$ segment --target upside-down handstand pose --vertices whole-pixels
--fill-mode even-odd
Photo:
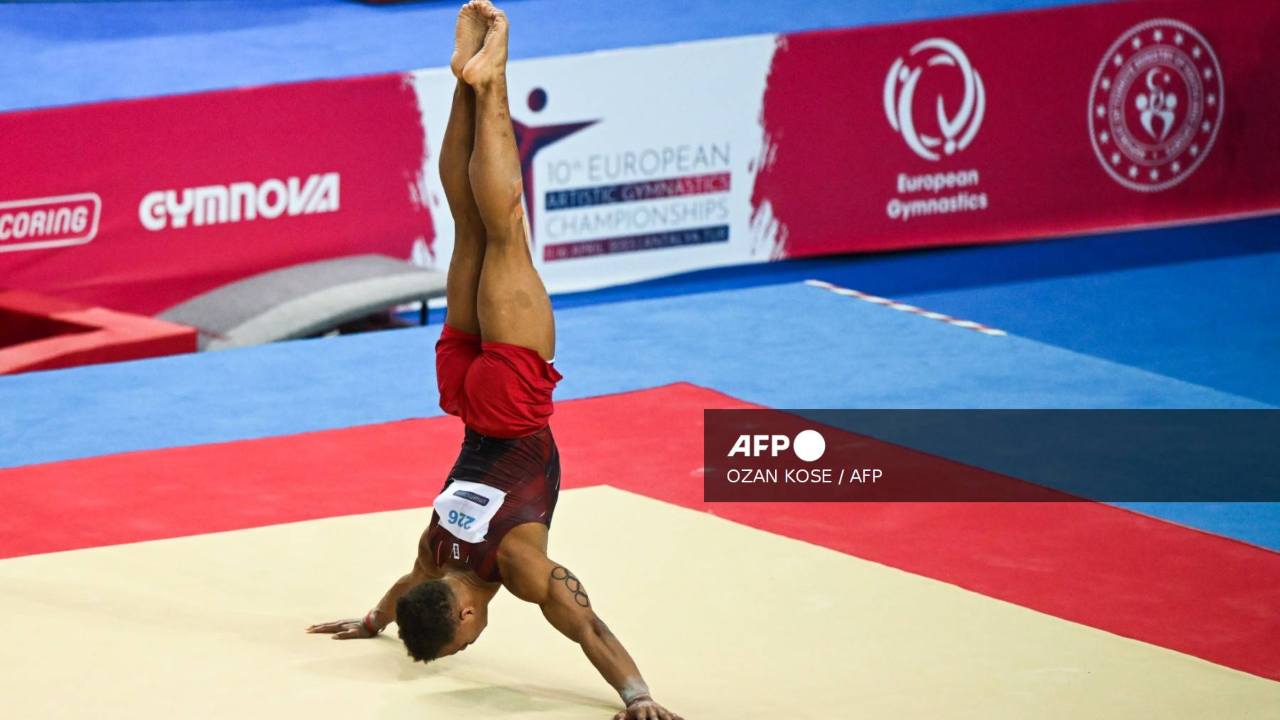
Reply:
[[[459,652],[474,642],[486,626],[489,603],[503,586],[520,599],[539,605],[549,623],[579,645],[606,681],[618,691],[626,707],[614,720],[680,720],[653,700],[633,659],[596,613],[582,584],[569,570],[546,557],[548,531],[558,496],[560,472],[558,452],[548,424],[553,388],[561,377],[553,367],[555,336],[551,303],[531,259],[527,222],[522,205],[521,171],[509,112],[506,81],[507,18],[487,1],[474,0],[460,10],[452,68],[458,79],[440,158],[440,175],[457,231],[447,279],[447,320],[435,351],[441,408],[462,419],[466,427],[461,451],[434,506],[434,514],[420,541],[413,569],[397,581],[365,618],[313,625],[308,632],[331,633],[338,639],[374,637],[394,620],[411,657],[425,662]]]

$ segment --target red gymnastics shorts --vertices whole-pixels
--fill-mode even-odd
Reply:
[[[480,336],[460,331],[446,323],[436,346],[436,366],[441,408],[447,413],[461,418],[466,425],[482,435],[503,438],[515,438],[530,435],[546,427],[553,411],[552,392],[562,377],[553,366],[532,349],[506,343],[482,341]]]

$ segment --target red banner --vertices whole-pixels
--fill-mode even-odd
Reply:
[[[1280,25],[1280,4],[1267,0],[1200,1],[1178,0],[1103,4],[781,37],[770,74],[763,113],[767,146],[751,203],[758,214],[765,208],[779,221],[781,254],[788,256],[1023,239],[1107,229],[1275,211],[1280,205],[1280,85],[1274,64],[1280,57],[1275,31]]]
[[[0,286],[19,287],[128,311],[154,313],[211,288],[263,271],[310,260],[370,251],[407,258],[416,239],[431,246],[434,226],[420,192],[425,146],[417,99],[405,75],[388,75],[99,104],[0,115]]]

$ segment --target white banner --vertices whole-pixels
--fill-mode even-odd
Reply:
[[[510,100],[521,155],[536,263],[550,292],[586,290],[704,268],[768,260],[775,255],[776,229],[767,219],[752,226],[751,194],[765,141],[761,118],[765,86],[778,38],[769,35],[512,62],[509,69]],[[423,244],[414,253],[416,263],[445,268],[452,249],[453,228],[436,167],[455,82],[446,68],[413,72],[429,150],[422,192],[428,200],[436,226],[434,254]]]

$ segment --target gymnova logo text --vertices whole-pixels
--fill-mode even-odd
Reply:
[[[305,181],[295,176],[283,180],[272,178],[257,184],[250,182],[237,182],[226,185],[211,185],[175,190],[159,190],[147,193],[139,205],[139,219],[144,227],[151,231],[160,231],[167,227],[180,228],[265,219],[338,211],[340,206],[340,178],[337,172],[310,175]]]
[[[883,90],[883,100],[886,116],[893,130],[901,135],[911,150],[924,159],[937,162],[942,156],[937,150],[949,156],[967,148],[979,131],[985,111],[985,89],[980,75],[961,48],[953,42],[944,38],[928,38],[912,47],[907,58],[897,58],[887,73]],[[960,73],[963,83],[963,95],[954,114],[948,116],[946,98],[939,92],[934,103],[939,136],[920,131],[914,115],[914,103],[917,87],[925,71],[937,67],[952,68]]]
[[[1221,70],[1212,46],[1193,27],[1173,19],[1154,19],[1136,25],[1121,35],[1102,57],[1093,79],[1088,108],[1088,123],[1094,153],[1105,170],[1118,183],[1135,191],[1156,192],[1178,185],[1203,163],[1214,143],[1224,115],[1224,85]]]

